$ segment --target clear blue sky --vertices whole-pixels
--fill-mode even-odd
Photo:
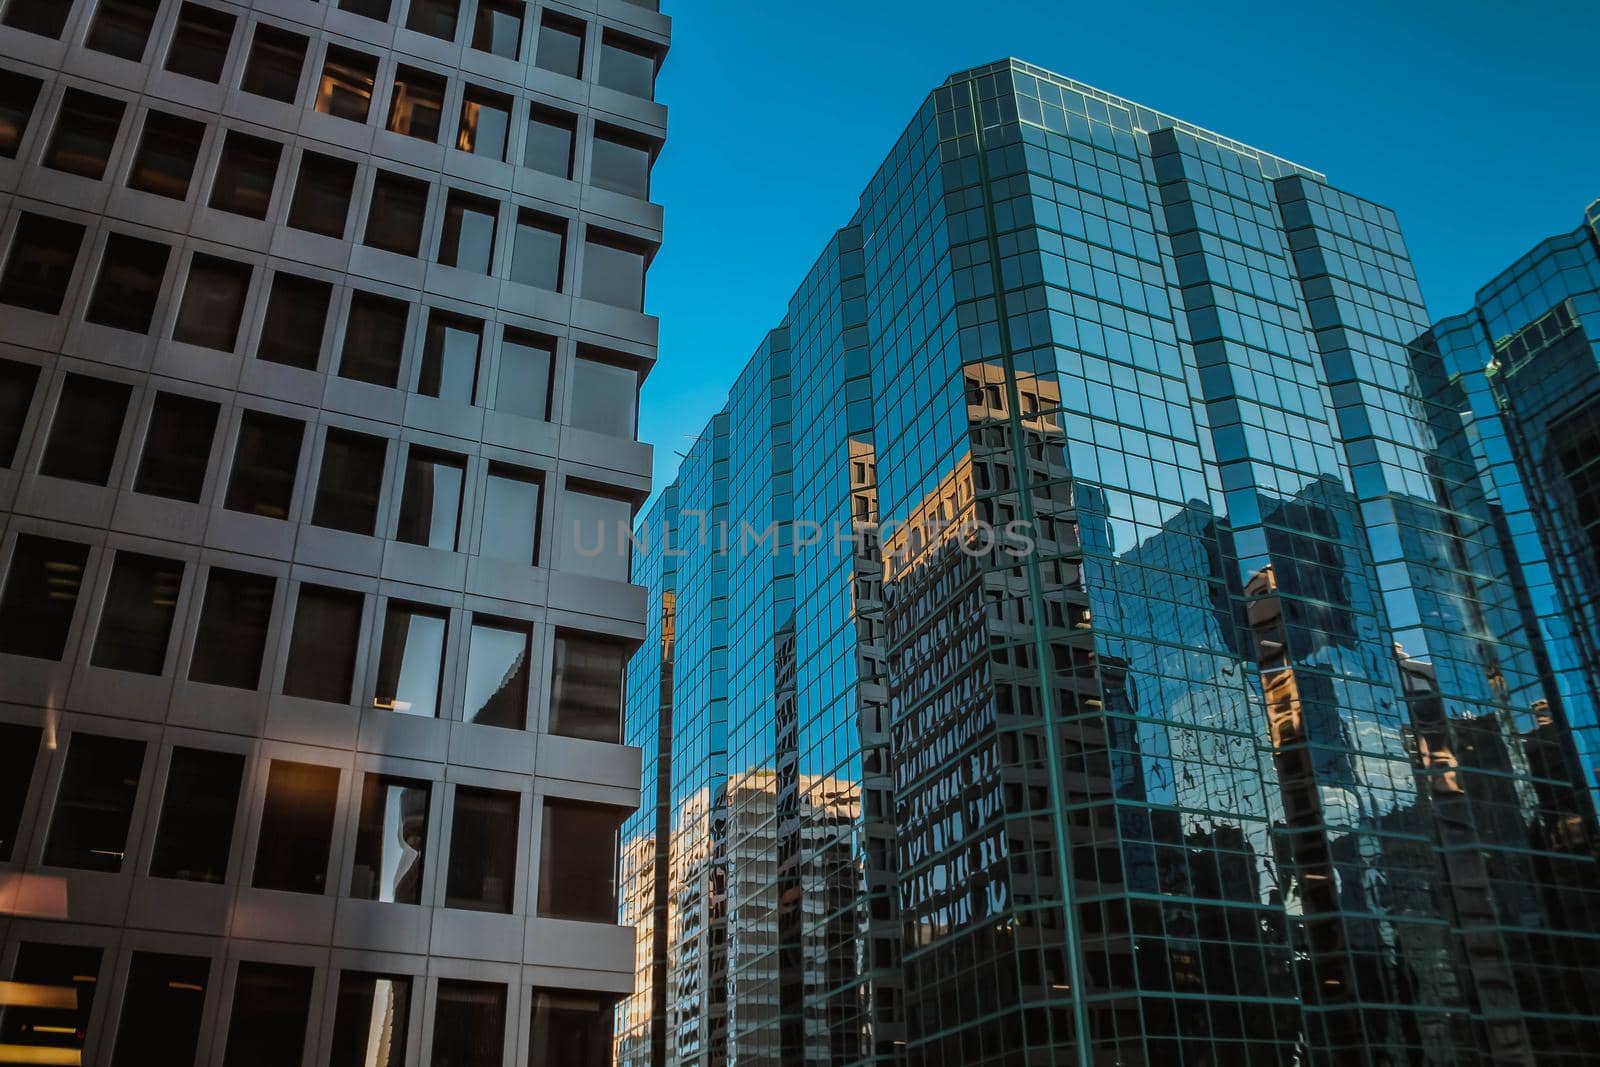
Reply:
[[[1600,5],[1591,0],[1344,0],[1340,3],[1057,0],[819,0],[799,5],[760,0],[662,0],[674,23],[674,45],[657,90],[670,112],[669,142],[655,170],[653,196],[666,207],[665,244],[651,271],[647,309],[662,319],[660,360],[643,390],[640,437],[656,446],[658,487],[671,479],[681,451],[722,402],[727,389],[833,231],[852,215],[859,193],[927,93],[950,73],[1013,55],[1325,172],[1332,183],[1397,210],[1434,317],[1464,310],[1478,286],[1541,238],[1577,227],[1585,204],[1600,195],[1600,68],[1593,51],[1600,34]]]

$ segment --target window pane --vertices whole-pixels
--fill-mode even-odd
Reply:
[[[390,131],[432,142],[437,142],[441,127],[446,78],[410,67],[402,66],[397,69],[392,95],[387,127]]]
[[[151,1064],[193,1065],[198,1048],[206,991],[211,976],[209,959],[135,951],[132,957],[111,1067],[146,1067]]]
[[[231,476],[225,503],[227,509],[275,519],[287,519],[292,501],[305,424],[299,420],[248,410],[242,416]]]
[[[307,1021],[310,1013],[314,968],[251,962],[241,962],[238,969],[223,1067],[282,1067],[301,1063],[304,1052]]]
[[[656,65],[654,49],[647,43],[607,31],[603,36],[597,80],[600,85],[642,98],[653,99]]]
[[[340,0],[339,5],[340,9],[380,21],[387,21],[390,10],[390,0]]]
[[[16,72],[0,70],[0,157],[15,159],[35,106],[43,83],[39,80]]]
[[[572,399],[570,421],[574,427],[632,440],[636,435],[637,421],[638,371],[632,367],[598,358],[602,354],[592,349],[580,348],[580,356],[574,361]]]
[[[465,93],[456,147],[461,150],[503,162],[507,157],[507,146],[511,114],[511,98],[476,87],[469,87]]]
[[[253,884],[257,888],[319,895],[324,891],[332,840],[340,772],[334,767],[275,760],[271,764],[257,847]]]
[[[584,40],[584,23],[546,11],[541,21],[535,65],[543,69],[574,78],[581,78]]]
[[[508,988],[501,984],[440,979],[438,986],[431,1067],[499,1067],[503,1062],[504,1037]]]
[[[203,123],[155,111],[147,113],[140,143],[134,159],[128,182],[131,188],[179,200],[187,197],[205,130]]]
[[[201,499],[220,407],[217,403],[177,394],[160,393],[155,400],[134,488],[136,492],[196,503]]]
[[[492,466],[486,484],[483,525],[480,547],[480,556],[526,565],[537,564],[539,513],[541,501],[541,482],[535,473],[507,467]]]
[[[368,118],[377,70],[377,60],[374,56],[330,44],[327,52],[322,75],[315,103],[315,110],[359,123],[365,123]]]
[[[141,61],[159,6],[159,0],[101,0],[85,40],[86,47],[135,62]]]
[[[566,632],[557,635],[549,728],[552,734],[611,743],[620,741],[625,674],[629,651],[625,644],[578,633]]]
[[[0,23],[22,31],[59,39],[64,28],[67,17],[71,10],[71,5],[60,0],[8,0],[0,17]]]
[[[363,292],[353,294],[339,372],[342,377],[390,388],[397,386],[403,353],[409,307],[404,301]]]
[[[374,701],[374,708],[431,718],[438,717],[448,619],[448,614],[392,603],[387,612]]]
[[[189,677],[192,681],[249,690],[258,688],[276,582],[271,576],[213,568],[210,573],[199,622]]]
[[[546,799],[540,865],[540,891],[538,913],[543,916],[606,923],[617,922],[616,891],[616,846],[618,830],[627,813],[621,809],[566,800]]]
[[[459,0],[411,0],[406,25],[408,29],[434,36],[447,41],[454,39],[459,10]]]
[[[25,534],[19,536],[0,600],[0,652],[56,660],[63,656],[88,554],[88,546]]]
[[[518,218],[511,270],[511,280],[555,292],[561,291],[562,287],[565,246],[566,223],[558,218],[522,209]]]
[[[418,390],[421,394],[468,404],[472,404],[475,394],[482,323],[474,320],[433,312],[430,317],[428,333],[419,377]]]
[[[19,947],[11,978],[16,983],[68,989],[76,994],[76,1006],[71,1008],[14,1005],[0,1011],[0,1045],[42,1051],[8,1055],[8,1061],[23,1063],[79,1063],[96,991],[102,955],[100,948],[22,942]],[[62,1050],[53,1054],[41,1050]]]
[[[568,114],[534,105],[530,110],[523,162],[524,166],[563,178],[571,178],[576,130],[576,118]]]
[[[563,1067],[610,1067],[616,998],[596,993],[534,988],[533,993],[529,1064],[559,1064]]]
[[[142,770],[145,743],[76,732],[71,739],[52,818],[44,858],[45,865],[111,873],[121,871],[127,839]]]
[[[472,48],[514,60],[519,59],[524,5],[520,0],[479,0],[475,21]]]
[[[446,907],[511,914],[512,910],[517,866],[517,843],[520,800],[518,794],[492,790],[458,787],[456,791],[446,897]]]
[[[460,457],[413,448],[409,456],[396,537],[405,542],[450,551],[456,550],[465,473],[465,461]]]
[[[166,70],[212,83],[219,81],[226,62],[235,20],[232,14],[192,3],[185,3],[180,11],[178,23],[167,57]]]
[[[292,104],[296,98],[309,41],[305,36],[262,24],[257,27],[240,86],[246,92]]]
[[[427,204],[428,186],[426,182],[382,171],[376,179],[364,237],[366,245],[403,255],[415,257],[419,254],[423,222]]]
[[[314,525],[370,536],[375,530],[386,460],[387,442],[382,438],[331,427],[327,434],[312,521]]]
[[[0,302],[54,315],[59,313],[85,231],[85,226],[48,217],[24,213],[19,221],[4,274],[0,279]]]
[[[95,180],[102,178],[111,151],[115,144],[125,107],[124,102],[69,88],[64,95],[54,133],[43,161],[45,166]]]
[[[623,237],[590,230],[585,247],[585,262],[582,293],[583,298],[637,311],[643,310],[645,274],[648,261],[648,247]]]
[[[151,876],[221,885],[226,881],[235,822],[245,765],[245,756],[233,753],[178,747],[173,750],[150,868]]]
[[[170,253],[168,245],[120,234],[112,234],[108,237],[99,275],[86,315],[87,321],[141,334],[149,333],[161,290]]]
[[[232,352],[236,343],[252,272],[250,265],[196,253],[193,258],[173,336],[175,340],[225,352]]]
[[[508,328],[505,333],[501,351],[496,393],[493,405],[495,410],[544,421],[548,420],[554,345],[552,340]]]
[[[40,469],[40,474],[103,486],[109,479],[116,456],[131,390],[126,384],[78,375],[69,374],[64,381]]]
[[[343,237],[356,173],[356,164],[350,161],[308,151],[302,157],[300,171],[288,218],[289,226],[335,238]]]
[[[0,863],[12,862],[35,766],[42,733],[40,728],[0,722]]]
[[[349,896],[358,899],[413,905],[421,902],[430,790],[429,783],[368,774],[364,778]]]
[[[351,703],[363,611],[364,597],[358,592],[306,584],[300,589],[283,687],[286,695],[341,704]]]
[[[329,1067],[405,1067],[412,979],[406,977],[369,974],[346,971],[341,974]]]
[[[226,136],[209,203],[212,208],[264,220],[268,215],[283,145],[273,141],[229,130]]]
[[[307,370],[317,369],[332,291],[331,283],[281,272],[275,274],[256,355],[258,359]]]
[[[448,197],[439,250],[439,263],[482,274],[492,273],[498,205],[491,201],[452,191]]]
[[[10,467],[14,462],[21,439],[24,424],[31,406],[39,375],[39,368],[35,365],[0,359],[0,468]]]
[[[164,668],[173,620],[184,571],[183,562],[119,550],[115,556],[92,659],[96,667],[154,675],[160,675]]]
[[[531,627],[525,624],[474,617],[471,632],[466,683],[465,722],[517,730],[525,729],[529,689],[531,646]]]
[[[649,141],[616,128],[599,126],[593,142],[591,166],[591,183],[599,187],[640,199],[649,199],[650,175],[654,149]]]
[[[627,536],[632,526],[632,507],[629,501],[573,489],[569,486],[558,513],[557,537],[561,547],[558,565],[567,572],[626,582],[630,576],[630,549]]]

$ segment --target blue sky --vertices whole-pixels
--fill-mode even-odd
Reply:
[[[663,486],[765,332],[780,321],[790,295],[833,231],[849,219],[861,190],[927,93],[950,73],[1013,55],[1323,171],[1331,183],[1394,208],[1400,217],[1433,315],[1464,310],[1477,287],[1542,237],[1577,227],[1585,204],[1600,195],[1600,65],[1593,61],[1600,9],[1592,0],[1349,0],[1336,4],[1026,0],[816,0],[798,5],[759,0],[662,0],[674,23],[674,46],[657,88],[670,113],[669,142],[654,172],[653,197],[666,206],[666,242],[651,271],[647,309],[662,319],[660,360],[643,389],[640,437],[656,446],[657,484]]]

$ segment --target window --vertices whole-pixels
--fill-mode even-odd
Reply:
[[[576,134],[576,118],[569,114],[533,104],[530,110],[523,159],[524,166],[563,178],[571,178]]]
[[[610,1067],[616,998],[597,993],[535,988],[533,992],[529,1064],[560,1064],[564,1067]]]
[[[439,263],[480,274],[492,274],[498,206],[494,201],[453,191],[449,194],[440,241]]]
[[[159,6],[159,0],[101,0],[85,40],[85,47],[135,62],[141,61]]]
[[[446,897],[446,907],[511,914],[515,887],[520,796],[514,793],[458,786],[456,790]]]
[[[337,804],[340,772],[336,767],[272,760],[258,839],[253,885],[257,888],[311,894],[324,892]]]
[[[656,51],[650,44],[608,30],[602,36],[597,82],[602,86],[645,99],[653,99],[657,66]]]
[[[404,346],[409,308],[407,302],[364,292],[353,294],[339,372],[342,377],[391,388],[398,384]]]
[[[257,689],[275,591],[275,581],[271,576],[213,567],[210,572],[199,620],[189,677],[191,681],[248,690]]]
[[[513,60],[519,59],[525,4],[520,0],[479,0],[476,13],[472,43],[472,48]]]
[[[459,13],[459,0],[411,0],[405,28],[449,41],[454,40]]]
[[[569,481],[560,512],[557,534],[561,547],[558,565],[568,572],[619,581],[628,581],[630,574],[630,554],[626,535],[632,526],[632,505],[629,499],[606,492],[603,487],[587,488],[586,484]]]
[[[565,255],[566,223],[561,218],[525,209],[519,210],[511,269],[511,280],[555,292],[562,291]]]
[[[430,796],[430,785],[424,782],[367,774],[363,781],[350,892],[352,898],[413,905],[421,902]]]
[[[559,632],[556,639],[549,729],[552,734],[616,744],[620,740],[626,669],[630,653],[628,646],[620,642],[573,631]]]
[[[405,542],[450,551],[456,550],[465,474],[465,459],[460,456],[413,447],[409,453],[396,538]]]
[[[366,123],[369,114],[378,64],[375,56],[330,44],[327,50],[322,76],[315,104],[315,110],[358,123]]]
[[[245,411],[242,416],[231,476],[225,503],[227,509],[277,519],[287,519],[292,501],[305,425],[300,420],[254,411]]]
[[[14,461],[39,375],[39,369],[36,365],[0,359],[0,468],[10,467]]]
[[[546,799],[540,863],[540,883],[538,913],[542,916],[613,924],[617,921],[616,886],[618,831],[628,812],[622,809],[566,800]]]
[[[331,283],[278,271],[274,276],[256,355],[258,359],[306,370],[317,370],[332,290]]]
[[[650,247],[642,242],[625,236],[589,228],[585,245],[585,266],[581,297],[631,310],[642,311],[644,302],[645,274],[651,252]]]
[[[179,394],[159,393],[154,403],[134,488],[136,492],[193,503],[200,502],[220,408],[217,403]]]
[[[173,340],[225,352],[232,352],[236,344],[252,273],[250,265],[196,252],[192,259],[189,275],[173,333]]]
[[[581,21],[546,11],[541,19],[536,56],[536,66],[554,73],[574,78],[582,78],[585,25]]]
[[[218,166],[209,203],[212,208],[264,220],[269,212],[282,149],[280,143],[228,130]]]
[[[538,563],[538,536],[542,483],[537,473],[494,463],[490,468],[486,486],[480,556],[527,565]]]
[[[0,722],[0,863],[11,862],[19,833],[36,762],[42,731],[36,727]]]
[[[303,156],[288,219],[289,226],[337,239],[343,237],[356,175],[356,166],[354,162],[308,151]]]
[[[570,420],[574,427],[632,440],[636,435],[639,371],[623,357],[586,346],[580,346],[573,367]]]
[[[63,656],[89,550],[86,545],[25,534],[19,535],[3,587],[0,591],[0,653],[58,660]]]
[[[42,475],[104,486],[109,480],[116,456],[131,389],[129,385],[70,373],[64,380],[40,469]]]
[[[11,71],[0,70],[0,157],[16,158],[42,86],[42,82],[38,79]]]
[[[203,123],[151,110],[147,115],[128,181],[130,188],[178,200],[186,200],[206,128]]]
[[[210,978],[209,959],[135,951],[131,960],[111,1067],[141,1067],[153,1063],[180,1065],[194,1063],[198,1048],[207,986]]]
[[[103,177],[108,160],[116,141],[125,107],[121,101],[70,88],[65,93],[53,135],[43,160],[44,166],[96,180]]]
[[[19,220],[4,275],[0,277],[0,302],[54,315],[60,312],[85,230],[85,226],[50,217],[23,213]]]
[[[262,23],[257,26],[241,82],[241,89],[249,93],[292,104],[297,96],[309,40],[305,36]]]
[[[122,234],[108,235],[100,271],[86,315],[90,322],[140,334],[149,334],[171,251],[167,245]]]
[[[495,410],[544,421],[549,420],[549,404],[555,345],[553,339],[507,328],[504,334],[493,406]]]
[[[72,5],[62,0],[9,0],[0,19],[0,23],[22,31],[52,38],[60,38]]]
[[[340,0],[339,5],[340,9],[380,21],[387,21],[390,9],[390,0]]]
[[[175,746],[172,754],[150,869],[151,876],[220,885],[226,882],[236,817],[246,761],[242,754]]]
[[[422,232],[428,197],[428,183],[389,172],[380,172],[376,178],[364,238],[364,244],[401,255],[415,257],[420,253]]]
[[[235,18],[232,14],[191,3],[184,3],[180,11],[177,27],[167,57],[166,70],[200,80],[215,83],[220,81],[230,47]]]
[[[340,980],[329,1067],[402,1067],[405,1063],[412,979],[407,977],[343,971]]]
[[[475,396],[482,323],[476,320],[434,311],[430,313],[428,332],[418,383],[418,392],[424,395],[471,405]]]
[[[597,125],[592,149],[591,168],[591,182],[596,186],[629,196],[648,200],[650,193],[650,174],[655,147],[650,140],[615,127]]]
[[[48,1001],[29,1006],[11,1005],[0,1014],[0,1047],[8,1048],[7,1060],[19,1063],[80,1063],[103,955],[101,948],[22,942],[19,946],[11,979],[18,984],[50,987],[73,993],[74,1001]]]
[[[435,1067],[496,1067],[503,1063],[507,1001],[507,988],[504,984],[442,979],[438,983],[431,1064]]]
[[[174,615],[184,571],[183,562],[127,551],[117,551],[109,581],[92,660],[96,667],[160,676],[164,669]]]
[[[121,871],[146,748],[143,742],[76,732],[71,740],[58,791],[43,860],[48,866],[114,873]]]
[[[407,66],[399,66],[396,72],[387,127],[389,131],[436,143],[441,129],[446,78]]]
[[[375,531],[386,460],[387,442],[382,438],[338,428],[330,428],[327,433],[312,520],[313,525],[371,536]]]
[[[387,613],[378,669],[378,679],[374,701],[374,708],[436,719],[439,709],[448,618],[446,612],[391,602]]]
[[[266,1067],[272,1065],[301,1063],[304,1053],[307,1023],[311,1010],[314,969],[309,967],[245,961],[239,964],[234,993],[223,1067]]]
[[[472,623],[468,657],[464,722],[520,730],[525,729],[530,677],[531,629],[529,624],[474,616]]]
[[[346,705],[351,701],[363,612],[363,596],[358,592],[304,583],[300,588],[283,686],[285,695]]]
[[[499,161],[506,161],[512,102],[509,97],[470,85],[465,93],[456,146],[460,150]]]

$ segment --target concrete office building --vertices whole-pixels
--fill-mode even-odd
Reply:
[[[639,753],[620,743],[623,665],[643,634],[643,601],[623,556],[578,552],[574,524],[628,518],[649,490],[650,450],[636,441],[637,391],[656,354],[657,323],[643,312],[646,271],[662,232],[648,177],[666,128],[653,88],[671,28],[652,0],[0,0],[0,975],[39,994],[0,1008],[0,1060],[117,1065],[598,1065],[609,1060],[615,1001],[633,985],[633,934],[615,920],[616,830],[639,800]]]

